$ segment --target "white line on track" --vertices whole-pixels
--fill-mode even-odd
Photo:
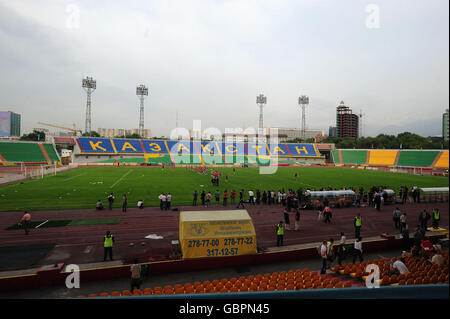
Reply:
[[[130,173],[131,173],[132,170],[129,170],[128,172],[124,174],[121,178],[114,183],[110,188],[112,188],[118,183],[125,177]]]
[[[38,228],[49,221],[50,220],[46,220],[46,221],[42,223],[35,227],[36,228]]]
[[[92,251],[93,247],[94,246],[90,245],[89,246],[88,245],[84,251],[84,253],[88,254],[89,253]]]

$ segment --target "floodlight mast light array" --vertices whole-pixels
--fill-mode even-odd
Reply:
[[[96,80],[95,80],[91,77],[87,77],[84,79],[82,79],[82,86],[85,90],[87,93],[86,115],[85,126],[85,132],[87,133],[91,132],[91,94],[96,88]]]
[[[144,96],[148,96],[148,88],[144,86],[146,85],[141,85],[137,87],[136,88],[136,95],[139,97],[140,101],[140,112],[139,129],[139,133],[142,139],[144,132]]]
[[[262,94],[261,94],[257,96],[256,102],[259,106],[260,107],[259,122],[259,134],[263,134],[264,127],[263,122],[263,107],[267,102],[267,98]]]
[[[309,97],[303,95],[299,97],[298,102],[299,104],[302,108],[302,120],[301,133],[301,137],[302,141],[305,141],[306,137],[306,127],[305,108],[307,104],[308,106],[309,102]]]

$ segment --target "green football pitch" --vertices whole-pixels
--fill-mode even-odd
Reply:
[[[279,167],[274,174],[261,174],[260,168],[236,168],[236,175],[231,168],[217,168],[223,174],[218,188],[211,186],[210,168],[207,175],[181,168],[166,167],[163,171],[160,167],[100,167],[98,168],[81,168],[38,179],[0,186],[0,211],[29,210],[45,210],[68,209],[95,208],[96,201],[101,199],[106,207],[108,205],[107,196],[112,192],[115,197],[114,207],[121,207],[123,193],[128,195],[128,207],[136,207],[138,199],[144,199],[144,206],[159,206],[158,196],[161,192],[172,193],[172,206],[185,205],[191,205],[194,190],[201,192],[202,190],[214,192],[234,189],[238,192],[242,187],[246,192],[251,189],[270,190],[307,188],[314,189],[331,186],[335,189],[363,186],[366,190],[372,186],[387,186],[397,191],[401,185],[424,187],[441,187],[450,185],[447,177],[422,176],[341,168],[297,167]],[[295,173],[299,174],[297,179],[293,178]],[[228,183],[224,180],[228,174]]]

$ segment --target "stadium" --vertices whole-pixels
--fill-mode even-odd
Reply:
[[[275,144],[237,143],[73,137],[74,151],[69,165],[63,165],[55,143],[19,142],[0,142],[1,173],[4,185],[0,186],[2,255],[0,289],[5,295],[43,288],[49,289],[64,285],[68,265],[80,265],[81,285],[92,284],[91,291],[71,297],[191,297],[215,298],[232,294],[257,297],[263,294],[276,298],[281,291],[296,297],[336,298],[336,294],[349,297],[368,292],[365,281],[370,274],[366,267],[374,264],[380,267],[377,292],[372,298],[386,298],[397,293],[395,288],[413,299],[424,291],[432,298],[441,298],[443,289],[448,289],[448,229],[443,225],[448,225],[448,150],[355,150],[335,149],[334,145],[281,143]],[[445,262],[440,267],[426,261],[438,252],[410,254],[399,230],[393,227],[392,212],[397,205],[406,211],[412,228],[421,211],[440,209],[439,228],[427,227],[426,240],[440,245]],[[346,247],[348,255],[340,266],[334,262],[325,274],[320,274],[317,248],[323,240],[339,239],[341,231],[347,235]],[[151,269],[139,290],[100,288],[103,282],[129,277],[129,268],[136,257],[143,269]],[[241,223],[249,223],[244,237],[235,235],[240,231],[224,232],[230,235],[202,236],[202,230],[189,225],[189,213],[198,217],[202,225],[238,225],[230,230],[240,230]],[[353,218],[359,213],[364,221],[361,233],[365,254],[375,256],[370,261],[352,262],[352,244],[355,239]],[[283,246],[278,247],[274,229],[287,211],[293,221],[295,210],[301,212],[300,231],[285,230]],[[107,229],[115,235],[114,260],[100,262],[103,255],[102,237]],[[370,201],[370,191],[374,186],[387,193],[380,213]],[[405,254],[408,275],[391,275],[389,265],[401,258],[402,250]],[[24,239],[23,229],[16,223],[24,211],[31,211],[30,237]],[[173,276],[187,272],[195,275],[191,281],[151,282],[161,276]],[[243,192],[242,210],[231,197],[225,207],[222,193]],[[404,186],[419,188],[419,200],[413,199],[411,192],[403,203],[400,189]],[[328,205],[333,211],[332,223],[326,224],[316,216]],[[161,209],[160,193],[169,193],[173,196],[170,209]],[[273,204],[258,195],[250,202],[249,191],[268,194],[273,190],[275,194]],[[217,202],[214,197],[207,206],[201,199],[201,191],[220,194]],[[116,198],[110,211],[107,207],[107,198],[112,192]],[[415,228],[411,229],[408,247],[414,247]],[[128,210],[123,212],[122,194],[127,194]],[[104,211],[95,209],[98,199],[105,203]],[[272,174],[259,174],[262,168],[274,168]],[[263,268],[251,274],[251,268],[265,266],[273,271]],[[213,184],[211,177],[215,172],[220,182]],[[193,203],[193,192],[198,191],[198,203]],[[292,194],[294,201],[288,204],[286,193]],[[272,269],[280,263],[293,266]],[[137,208],[136,202],[144,201],[144,208]],[[239,273],[231,270],[248,269]]]
[[[91,303],[99,311],[127,311],[136,317],[139,303],[143,306],[142,315],[173,317],[217,317],[235,315],[282,318],[283,314],[305,315],[312,299],[319,302],[313,313],[360,314],[379,312],[384,318],[394,312],[416,311],[423,303],[427,312],[443,309],[440,305],[415,301],[449,300],[449,208],[448,1],[410,1],[407,5],[381,0],[376,3],[352,2],[272,0],[182,1],[5,1],[0,1],[0,245],[0,300],[13,300],[14,310],[61,315],[84,308],[78,306]],[[32,304],[33,299],[52,299],[52,303]],[[54,306],[60,302],[65,306],[60,313]]]

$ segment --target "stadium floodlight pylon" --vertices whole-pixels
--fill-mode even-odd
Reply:
[[[298,102],[302,109],[302,118],[301,133],[301,137],[302,141],[305,141],[306,137],[306,123],[305,108],[309,103],[309,97],[303,95],[299,97]]]
[[[144,97],[147,96],[148,96],[148,88],[141,84],[142,85],[137,86],[136,89],[136,95],[139,97],[140,101],[140,111],[139,130],[139,134],[143,139],[144,129]]]
[[[91,94],[96,88],[96,80],[95,80],[91,77],[87,77],[84,79],[82,79],[82,86],[85,90],[87,94],[86,114],[85,127],[85,133],[87,133],[91,132]]]
[[[261,94],[257,96],[256,102],[259,106],[260,107],[259,122],[259,130],[258,135],[261,134],[263,134],[264,127],[263,120],[263,108],[265,103],[266,105],[267,101],[267,97],[262,94]]]

